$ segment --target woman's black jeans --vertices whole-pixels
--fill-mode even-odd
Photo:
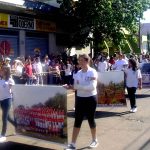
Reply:
[[[10,98],[6,99],[5,99],[1,101],[0,102],[1,107],[2,111],[2,128],[1,135],[4,136],[5,136],[7,128],[8,121],[14,125],[15,127],[15,123],[14,120],[10,117],[9,112],[11,107],[12,101],[12,99]]]
[[[135,96],[136,90],[138,88],[134,87],[127,87],[128,95],[130,102],[131,108],[136,108],[136,94]]]

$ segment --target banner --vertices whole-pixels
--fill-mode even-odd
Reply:
[[[0,27],[4,28],[8,28],[8,16],[9,15],[5,14],[0,13]]]
[[[142,72],[142,86],[145,87],[150,87],[150,73],[144,74]]]
[[[98,89],[97,87],[98,95],[98,102],[99,106],[126,106],[125,92],[124,85],[124,73],[121,71],[110,71],[108,72],[98,73]]]
[[[65,144],[67,143],[67,90],[60,86],[32,86],[18,85],[14,85],[12,91],[13,91],[14,105],[14,114],[16,122],[17,122],[16,133],[27,136],[44,140],[58,143]]]

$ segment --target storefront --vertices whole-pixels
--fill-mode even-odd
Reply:
[[[8,56],[12,58],[15,57],[17,57],[19,54],[19,38],[18,31],[6,30],[1,29],[0,32],[1,32],[0,37],[0,54],[4,56]]]
[[[14,58],[18,56],[29,56],[27,55],[33,56],[38,52],[40,53],[41,57],[45,57],[44,56],[52,51],[57,51],[57,49],[51,49],[56,46],[56,42],[52,36],[55,36],[56,29],[56,25],[54,22],[36,19],[23,16],[8,14],[6,14],[0,13],[0,49],[1,55],[6,55],[10,57]]]
[[[26,47],[26,56],[33,56],[38,53],[39,53],[42,58],[47,54],[48,54],[48,49],[49,51],[48,44],[48,34],[44,34],[34,33],[27,32],[26,35],[26,43],[25,41],[26,45],[25,43]]]

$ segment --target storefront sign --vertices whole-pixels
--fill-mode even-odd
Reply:
[[[33,18],[21,17],[23,16],[10,15],[10,25],[9,26],[14,28],[27,29],[34,30],[34,19]]]
[[[0,27],[2,27],[7,28],[8,26],[8,16],[9,15],[0,13]]]
[[[41,20],[36,20],[36,30],[38,31],[51,32],[56,32],[56,24],[52,22],[45,21]]]

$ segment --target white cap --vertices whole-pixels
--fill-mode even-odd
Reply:
[[[16,59],[16,60],[13,61],[17,62],[22,62],[20,60]]]
[[[7,57],[4,59],[9,61],[12,60],[8,57]]]

